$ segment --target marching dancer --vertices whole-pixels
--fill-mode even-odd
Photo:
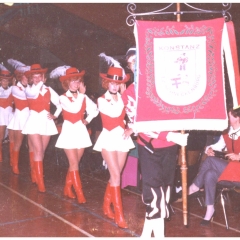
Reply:
[[[98,98],[97,103],[101,116],[103,128],[97,140],[93,149],[102,153],[102,157],[106,162],[109,170],[110,176],[105,193],[103,207],[103,212],[108,217],[115,220],[115,223],[122,228],[128,228],[127,224],[124,218],[122,205],[120,184],[121,178],[121,173],[125,163],[129,149],[136,148],[131,138],[128,138],[128,129],[125,128],[125,121],[124,123],[125,111],[121,95],[118,91],[120,90],[120,85],[128,81],[130,78],[129,74],[125,74],[124,70],[119,66],[117,67],[109,67],[107,74],[100,73],[103,82],[102,86],[107,90],[104,95]],[[114,212],[113,212],[110,205],[113,204]]]
[[[13,98],[11,93],[12,89],[12,85],[13,77],[9,70],[8,70],[2,65],[0,65],[0,70],[1,68],[0,75],[0,162],[2,162],[2,142],[4,138],[6,130],[6,128],[11,120],[13,116]],[[13,145],[13,136],[11,132],[8,133],[9,139],[9,146],[10,160],[12,159]]]
[[[64,190],[64,195],[70,198],[76,198],[72,190],[72,185],[74,189],[79,203],[85,203],[86,201],[85,197],[82,190],[82,185],[79,172],[79,163],[83,155],[84,151],[86,147],[90,147],[92,144],[86,125],[95,117],[97,116],[99,112],[96,105],[88,96],[84,94],[86,89],[83,82],[83,78],[85,71],[78,72],[80,71],[73,67],[66,68],[66,66],[56,68],[50,73],[50,77],[54,78],[58,77],[60,72],[59,80],[62,84],[63,89],[67,92],[60,96],[60,103],[62,107],[62,112],[64,121],[62,127],[62,129],[55,146],[63,149],[67,157],[69,162],[69,166],[68,171],[66,176],[66,180]],[[84,120],[84,114],[86,110],[87,116]]]
[[[28,137],[31,142],[33,147],[34,157],[34,174],[36,177],[36,182],[38,186],[38,190],[41,192],[45,192],[45,188],[43,176],[43,163],[44,155],[45,151],[50,139],[51,135],[54,135],[58,133],[57,129],[53,120],[58,117],[62,110],[61,106],[59,102],[59,96],[52,88],[45,85],[47,68],[42,68],[40,64],[33,64],[28,71],[24,73],[28,80],[29,85],[26,88],[26,94],[29,105],[30,113],[25,125],[22,131],[23,134],[28,134]],[[50,114],[50,101],[56,106],[56,110],[54,114]]]
[[[23,73],[30,70],[30,66],[26,66],[26,65],[16,60],[12,59],[8,59],[8,63],[15,69],[14,73],[17,81],[15,86],[12,86],[12,93],[15,106],[15,109],[13,117],[7,127],[11,133],[13,131],[13,140],[14,144],[13,149],[13,157],[10,163],[12,167],[12,171],[16,174],[19,174],[18,162],[19,160],[19,153],[22,143],[24,136],[22,133],[23,128],[26,122],[29,115],[29,111],[28,102],[26,97],[25,90],[28,84],[28,79]],[[33,152],[32,145],[30,141],[28,141],[29,154],[30,162],[30,166],[33,170]],[[31,169],[31,173],[32,181],[35,182],[33,172]]]

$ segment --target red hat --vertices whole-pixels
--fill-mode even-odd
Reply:
[[[129,81],[130,77],[130,74],[126,74],[124,78],[123,75],[123,71],[125,71],[121,68],[115,67],[109,67],[107,74],[101,73],[100,72],[100,77],[108,81],[119,83],[124,83],[128,81]]]
[[[32,66],[31,64],[30,70],[29,70],[24,73],[27,77],[33,74],[44,73],[46,73],[48,69],[46,68],[43,69],[40,64],[33,64]]]
[[[5,79],[9,79],[13,78],[12,74],[10,74],[12,73],[7,70],[1,70],[0,73],[0,79],[5,78]]]
[[[73,77],[81,77],[85,74],[85,70],[82,70],[80,73],[78,69],[74,67],[71,67],[66,70],[66,75],[58,77],[60,78],[58,79],[62,82],[69,79]]]

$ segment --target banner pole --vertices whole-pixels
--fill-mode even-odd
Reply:
[[[187,225],[187,215],[188,211],[187,210],[187,170],[186,153],[186,148],[185,146],[181,146],[181,169],[182,187],[182,195],[183,213],[183,222],[186,227]],[[176,16],[177,18],[177,22],[179,22],[181,21],[180,8],[180,3],[176,3],[177,7],[177,12]],[[180,132],[183,134],[185,134],[185,131],[183,130]]]

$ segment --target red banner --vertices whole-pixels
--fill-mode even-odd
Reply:
[[[192,22],[175,22],[169,21],[165,22],[153,21],[136,21],[134,32],[136,41],[137,53],[137,67],[136,80],[137,112],[135,122],[139,132],[144,131],[187,130],[197,129],[202,130],[223,130],[227,128],[228,122],[227,118],[223,58],[224,45],[226,48],[226,61],[232,58],[232,53],[229,49],[229,35],[223,18]],[[233,65],[232,69],[228,69],[231,88],[233,95],[234,105],[238,104],[236,93],[235,75]]]

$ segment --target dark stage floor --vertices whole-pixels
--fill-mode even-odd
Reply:
[[[90,149],[87,150],[80,166],[80,170],[84,192],[87,202],[84,204],[78,204],[77,200],[64,197],[63,190],[68,164],[67,160],[63,151],[54,149],[54,145],[56,138],[52,137],[44,159],[44,178],[46,189],[45,193],[38,192],[36,185],[31,182],[27,148],[25,142],[21,148],[19,165],[20,175],[16,175],[12,173],[9,163],[8,143],[3,144],[3,161],[0,165],[0,237],[125,237],[139,237],[144,223],[144,206],[141,199],[141,187],[126,187],[122,192],[124,214],[129,227],[128,229],[121,229],[111,220],[105,217],[102,210],[103,197],[108,177],[108,171],[101,167],[101,157],[96,153],[92,153]],[[240,237],[240,193],[233,192],[229,194],[231,200],[231,204],[226,206],[230,229],[226,230],[223,212],[220,201],[216,203],[216,215],[213,222],[209,226],[204,227],[199,224],[205,212],[205,208],[201,207],[197,199],[189,199],[188,204],[188,226],[183,226],[182,202],[173,202],[172,205],[174,212],[171,217],[170,221],[166,221],[165,228],[165,237]]]

